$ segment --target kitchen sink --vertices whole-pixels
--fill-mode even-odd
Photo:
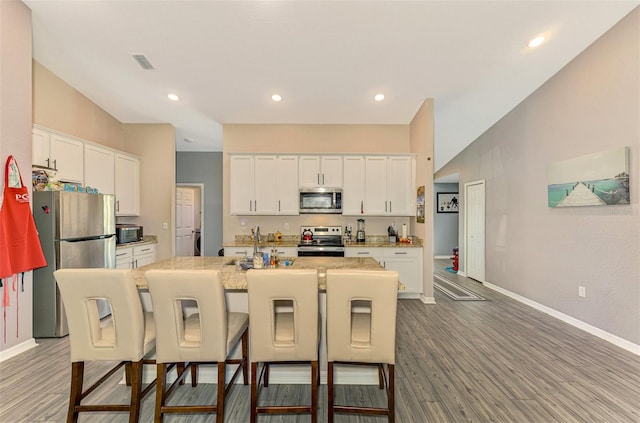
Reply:
[[[253,257],[248,257],[244,258],[236,259],[238,258],[231,259],[223,263],[223,265],[227,265],[234,266],[236,265],[241,267],[242,269],[246,270],[253,267]],[[278,267],[286,267],[286,263],[288,262],[288,266],[292,266],[295,261],[295,258],[289,257],[279,257],[279,263],[280,263]]]

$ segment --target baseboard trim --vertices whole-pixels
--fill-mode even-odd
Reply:
[[[422,295],[421,294],[420,299],[424,304],[436,304],[435,297],[429,297]]]
[[[636,355],[640,355],[640,346],[589,324],[551,308],[543,305],[488,282],[483,282],[484,286],[509,297],[573,326],[626,350]]]
[[[32,338],[19,344],[2,351],[0,351],[0,362],[4,361],[20,354],[34,347],[38,346],[34,338]]]

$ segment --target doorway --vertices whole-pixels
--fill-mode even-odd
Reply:
[[[176,215],[175,256],[185,256],[204,255],[204,244],[200,241],[204,231],[203,224],[203,188],[202,184],[177,184],[176,189]]]
[[[463,251],[464,257],[466,276],[474,279],[482,283],[485,278],[485,180],[464,183],[464,221],[465,247]]]

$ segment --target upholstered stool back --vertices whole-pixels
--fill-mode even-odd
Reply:
[[[396,271],[383,271],[327,270],[327,346],[328,368],[327,378],[328,392],[328,423],[334,422],[334,413],[344,413],[386,415],[391,423],[395,421],[394,391],[395,387],[394,377],[396,322],[398,275]],[[378,367],[379,388],[387,388],[387,407],[365,407],[358,405],[336,405],[334,401],[334,366],[337,364],[374,366]],[[386,364],[387,374],[383,371]]]
[[[395,364],[395,341],[398,274],[392,271],[377,271],[335,270],[329,269],[327,273],[327,333],[328,361],[345,361]]]
[[[153,349],[155,337],[155,327],[151,313],[144,315],[138,291],[130,270],[112,269],[60,269],[54,272],[64,303],[68,321],[71,356],[71,361],[112,360],[138,361]],[[97,300],[107,300],[112,316],[101,322],[99,318]]]
[[[224,361],[227,357],[230,345],[235,345],[242,333],[234,330],[235,337],[228,338],[227,310],[224,290],[218,270],[151,270],[146,273],[154,311],[161,311],[155,313],[156,326],[163,329],[157,333],[157,343],[156,362],[161,363],[184,362],[188,361],[201,362],[213,362]],[[199,313],[188,317],[183,316],[183,301],[195,301]],[[244,318],[243,322],[245,329],[248,322]],[[246,314],[241,315],[246,318]]]
[[[250,316],[255,316],[252,320],[250,334],[251,349],[250,356],[253,362],[318,360],[318,282],[316,270],[264,269],[247,271]]]

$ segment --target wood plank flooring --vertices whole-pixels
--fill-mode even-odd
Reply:
[[[488,301],[454,301],[436,291],[436,305],[426,305],[417,300],[401,300],[398,305],[396,375],[396,421],[401,423],[448,422],[609,422],[640,423],[640,357],[491,290],[474,281],[443,271],[449,261],[436,260],[436,270],[484,297]],[[38,340],[39,346],[0,364],[0,422],[65,422],[70,374],[68,338]],[[261,391],[260,401],[265,403],[309,401],[310,387],[303,385],[273,385]],[[250,391],[248,386],[236,385],[231,392],[226,409],[226,422],[249,422]],[[347,400],[372,405],[383,405],[386,395],[374,386],[337,386],[337,402]],[[216,384],[201,384],[195,388],[185,385],[172,397],[174,401],[214,401]],[[91,394],[98,400],[127,402],[127,389],[115,378],[105,393]],[[80,422],[127,422],[125,414],[81,414]],[[288,422],[310,422],[310,416],[260,416],[259,423]],[[164,422],[194,423],[214,421],[213,416],[168,416]],[[153,422],[154,397],[152,393],[143,402],[141,422]],[[337,422],[386,422],[385,418],[338,415]],[[319,390],[319,421],[327,421],[326,385]],[[85,381],[89,384],[106,365],[90,363]]]

